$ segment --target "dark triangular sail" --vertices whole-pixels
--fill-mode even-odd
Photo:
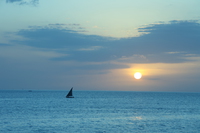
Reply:
[[[66,98],[74,98],[72,94],[73,86],[67,95]]]

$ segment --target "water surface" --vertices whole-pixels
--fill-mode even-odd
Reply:
[[[145,133],[166,132],[175,133],[182,132],[186,133],[191,132],[198,133],[200,130],[200,93],[177,93],[155,92],[132,92],[98,91],[74,91],[75,98],[64,98],[67,92],[61,91],[34,91],[30,92],[26,91],[0,91],[0,132],[5,133],[64,133],[68,132],[70,133],[75,132],[86,133],[109,133],[111,132],[120,133],[124,132],[129,133]]]

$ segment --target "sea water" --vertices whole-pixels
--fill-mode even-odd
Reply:
[[[113,133],[160,133],[164,132],[171,133],[200,133],[200,93],[178,93],[156,92],[133,92],[99,91],[74,91],[74,98],[64,98],[68,92],[62,91],[34,91],[30,92],[26,91],[0,91],[0,133]]]

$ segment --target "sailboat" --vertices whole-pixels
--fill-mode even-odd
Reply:
[[[74,98],[74,96],[72,94],[73,87],[72,87],[69,92],[66,96],[66,98]]]

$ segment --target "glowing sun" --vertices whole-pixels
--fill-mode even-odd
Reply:
[[[142,75],[140,72],[136,72],[134,75],[134,78],[137,79],[141,79]]]

